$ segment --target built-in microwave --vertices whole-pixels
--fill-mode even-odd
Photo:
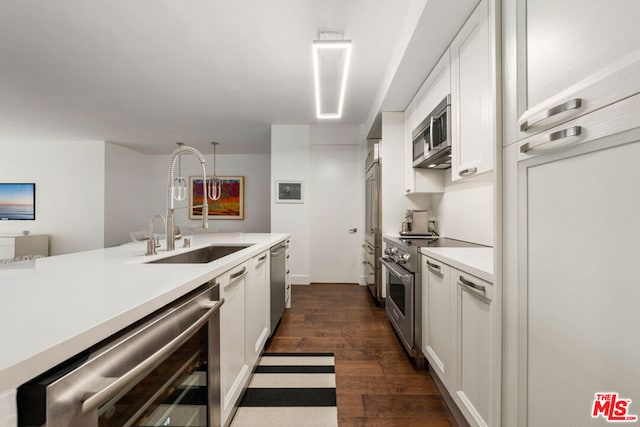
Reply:
[[[436,107],[416,128],[412,133],[413,147],[413,168],[422,168],[446,169],[451,167],[451,129],[450,122],[451,118],[450,99],[450,95],[447,95]]]

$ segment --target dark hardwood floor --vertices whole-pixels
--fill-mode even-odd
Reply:
[[[366,287],[348,284],[313,284],[308,286],[292,286],[292,309],[287,309],[276,332],[268,344],[266,351],[281,352],[335,352],[336,372],[336,386],[339,426],[457,426],[426,369],[414,369],[392,328],[383,309],[375,305]]]

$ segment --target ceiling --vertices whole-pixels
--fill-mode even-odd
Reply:
[[[145,153],[170,153],[178,140],[207,150],[210,141],[220,141],[218,152],[223,154],[270,153],[270,124],[364,124],[371,113],[396,42],[401,34],[412,0],[173,0],[2,0],[0,6],[0,140],[103,140],[117,143]],[[343,119],[320,122],[315,118],[311,43],[322,30],[340,31],[354,44]]]

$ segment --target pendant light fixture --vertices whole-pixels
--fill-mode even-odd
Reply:
[[[181,172],[181,155],[178,158],[178,176],[174,180],[174,187],[173,198],[178,201],[186,199],[187,193],[187,185],[186,180],[182,177]],[[185,144],[181,142],[177,142],[176,144],[180,148]]]
[[[216,146],[220,143],[216,142],[210,142],[213,146],[213,175],[211,180],[208,180],[207,187],[208,188],[207,192],[207,196],[211,201],[219,200],[221,196],[221,182],[218,178],[216,174]]]

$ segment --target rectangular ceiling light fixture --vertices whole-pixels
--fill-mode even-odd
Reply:
[[[312,45],[313,55],[314,77],[317,119],[336,119],[341,118],[350,62],[351,50],[351,40],[315,40]]]

